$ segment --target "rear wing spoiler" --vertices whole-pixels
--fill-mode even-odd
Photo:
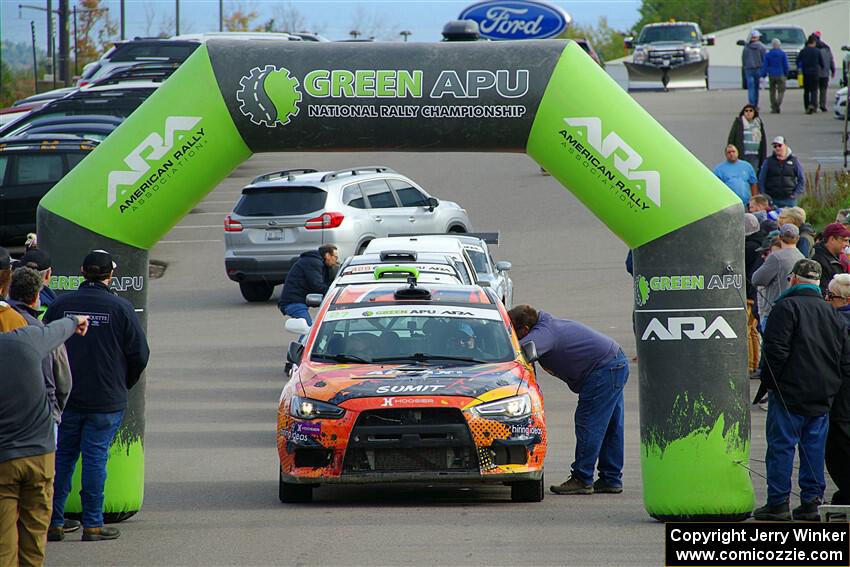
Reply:
[[[467,233],[406,233],[402,234],[400,233],[388,234],[388,237],[408,237],[431,236],[446,236],[450,237],[459,236],[464,236],[478,238],[490,245],[499,245],[500,232],[471,232]]]

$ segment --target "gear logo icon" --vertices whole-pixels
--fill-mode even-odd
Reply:
[[[637,305],[641,307],[645,306],[648,301],[650,293],[650,288],[646,278],[642,275],[638,275],[635,279],[635,301]]]
[[[288,69],[267,64],[264,68],[254,67],[249,74],[240,79],[240,88],[236,93],[236,97],[240,104],[239,111],[254,124],[270,127],[287,125],[293,117],[298,115],[302,97],[299,80],[291,76]]]

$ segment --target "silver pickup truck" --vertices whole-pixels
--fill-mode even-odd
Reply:
[[[645,25],[636,39],[632,37],[625,37],[625,48],[634,50],[632,63],[625,62],[629,76],[629,89],[633,82],[661,82],[665,91],[671,88],[709,88],[708,69],[709,58],[706,46],[714,45],[715,36],[703,36],[698,24],[691,22],[666,22]]]

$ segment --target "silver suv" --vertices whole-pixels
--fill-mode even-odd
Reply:
[[[454,202],[437,200],[408,178],[385,166],[369,166],[322,172],[312,169],[290,169],[260,175],[245,187],[231,214],[225,218],[225,269],[229,278],[239,283],[243,297],[249,301],[265,301],[272,295],[274,286],[283,283],[290,268],[301,253],[317,249],[321,244],[332,243],[338,246],[341,259],[361,253],[372,239],[394,234],[412,234],[425,232],[464,233],[473,230],[467,212]]]

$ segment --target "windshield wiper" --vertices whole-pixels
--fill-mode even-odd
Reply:
[[[375,358],[371,362],[403,362],[407,361],[420,362],[425,362],[439,360],[457,361],[478,364],[485,363],[488,361],[480,360],[475,358],[449,355],[419,353],[415,353],[411,355],[384,357]]]
[[[368,364],[372,362],[372,361],[356,355],[346,354],[338,354],[334,355],[328,354],[312,354],[310,359],[315,359],[328,360],[336,362],[352,362]]]

